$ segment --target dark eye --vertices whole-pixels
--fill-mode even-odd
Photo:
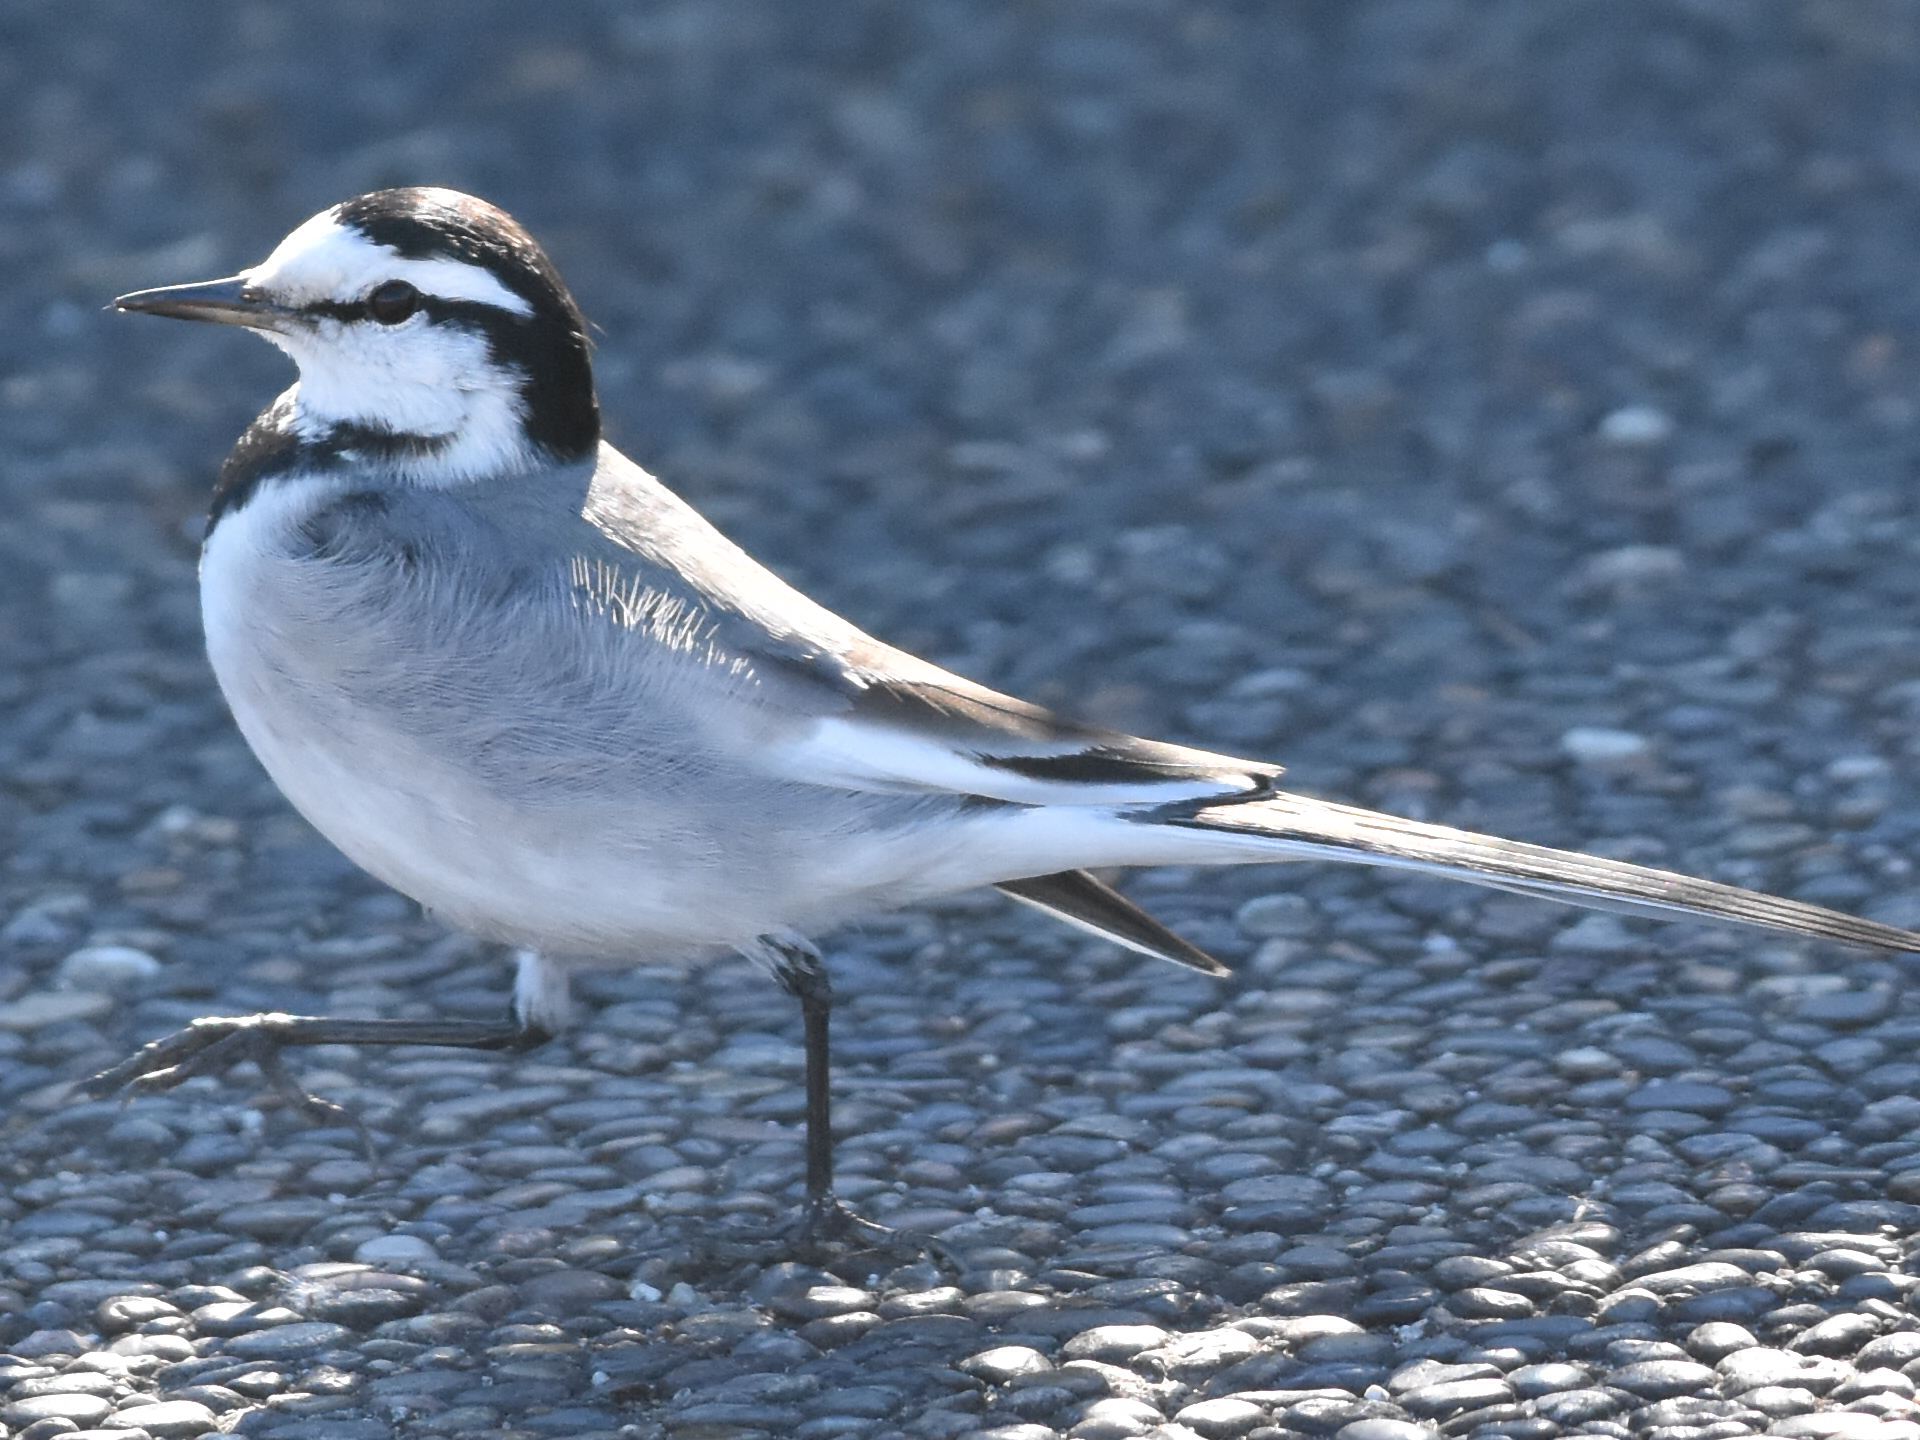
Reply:
[[[396,325],[408,319],[418,309],[421,297],[414,285],[402,280],[391,280],[380,285],[370,292],[366,301],[368,312],[374,320],[384,325]]]

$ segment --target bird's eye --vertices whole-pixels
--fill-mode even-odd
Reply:
[[[418,309],[421,297],[417,289],[406,281],[397,279],[383,283],[368,294],[366,302],[368,312],[373,319],[384,325],[397,325],[412,316]]]

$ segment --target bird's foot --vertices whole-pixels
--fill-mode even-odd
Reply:
[[[294,1109],[318,1123],[351,1125],[365,1141],[370,1138],[357,1118],[340,1105],[312,1094],[297,1082],[285,1066],[281,1051],[288,1044],[308,1043],[297,1037],[300,1018],[276,1012],[240,1017],[209,1017],[195,1020],[185,1028],[146,1045],[119,1064],[88,1079],[79,1088],[98,1099],[117,1093],[152,1094],[171,1089],[194,1077],[221,1073],[242,1062],[252,1061],[272,1088]]]
[[[895,1266],[930,1259],[945,1269],[957,1271],[960,1267],[952,1253],[933,1236],[888,1228],[857,1215],[836,1196],[830,1193],[809,1199],[798,1221],[787,1231],[781,1242],[792,1258],[826,1268],[865,1256]]]
[[[291,1108],[319,1124],[350,1126],[372,1154],[372,1136],[352,1111],[308,1092],[288,1072],[281,1054],[287,1047],[329,1044],[440,1045],[496,1051],[521,1051],[551,1038],[543,1031],[510,1021],[495,1024],[465,1020],[356,1019],[343,1017],[302,1016],[273,1012],[248,1016],[203,1018],[142,1047],[126,1060],[82,1083],[80,1089],[91,1096],[104,1097],[118,1093],[149,1094],[167,1090],[197,1076],[218,1074],[244,1061],[253,1061],[265,1079]]]

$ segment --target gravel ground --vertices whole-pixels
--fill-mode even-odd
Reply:
[[[615,438],[796,581],[883,634],[981,678],[1104,722],[1289,760],[1303,789],[1761,886],[1911,925],[1920,919],[1912,715],[1920,709],[1919,138],[1916,12],[1891,0],[1250,4],[1116,0],[210,4],[21,0],[0,10],[0,1052],[0,1424],[13,1436],[433,1436],[1079,1440],[1484,1437],[1919,1437],[1920,973],[1905,959],[1610,918],[1329,868],[1132,876],[1133,892],[1238,969],[1224,984],[1131,958],[980,896],[828,939],[836,977],[844,1192],[871,1216],[940,1235],[959,1264],[836,1274],[718,1259],[713,1238],[762,1234],[799,1193],[800,1049],[792,1004],[738,964],[593,978],[578,1032],[525,1058],[319,1050],[295,1067],[374,1134],[305,1125],[246,1072],[129,1104],[76,1102],[70,1083],[195,1015],[272,1007],[362,1015],[498,1014],[506,965],[357,874],[285,808],[230,726],[199,652],[192,561],[210,470],[288,372],[263,345],[98,313],[117,290],[232,271],[318,207],[380,183],[452,182],[504,203],[546,239],[602,333],[599,371]]]

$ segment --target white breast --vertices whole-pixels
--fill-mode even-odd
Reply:
[[[349,672],[369,636],[340,633],[341,614],[354,608],[317,587],[351,583],[351,570],[299,557],[294,528],[336,489],[332,481],[312,478],[268,483],[246,505],[223,516],[208,540],[201,566],[202,606],[209,658],[237,724],[257,757],[295,808],[354,861],[463,930],[558,953],[615,954],[633,958],[691,958],[722,943],[711,918],[684,904],[668,867],[655,874],[636,864],[630,848],[594,844],[594,818],[580,815],[570,824],[542,823],[479,783],[463,756],[424,744],[354,689]]]

